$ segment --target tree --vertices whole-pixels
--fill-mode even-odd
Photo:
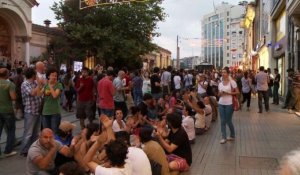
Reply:
[[[104,6],[93,7],[80,10],[78,0],[68,0],[53,4],[52,9],[55,13],[56,19],[60,21],[58,25],[66,32],[68,41],[72,44],[72,48],[82,53],[86,53],[87,51],[106,63],[106,65],[112,65],[119,68],[125,66],[132,68],[137,68],[141,63],[141,56],[152,51],[156,48],[155,44],[151,43],[152,37],[159,36],[159,33],[156,32],[157,27],[157,23],[164,20],[166,15],[163,11],[161,4],[162,0],[150,0],[143,3],[134,3],[116,4]]]

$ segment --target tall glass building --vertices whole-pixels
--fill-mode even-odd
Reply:
[[[237,5],[235,6],[229,4],[223,1],[222,4],[216,7],[214,11],[204,16],[201,22],[202,22],[202,56],[206,62],[213,64],[217,68],[222,68],[225,66],[237,66],[241,64],[243,59],[244,54],[244,42],[245,40],[244,29],[240,28],[240,22],[242,18],[245,13],[245,7]]]

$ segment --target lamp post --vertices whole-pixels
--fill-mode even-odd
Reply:
[[[178,34],[177,37],[177,46],[176,48],[177,50],[176,63],[176,67],[179,71],[180,67],[180,59],[179,61],[180,57],[180,50],[179,43],[179,39],[186,40],[192,40],[201,39],[199,38],[186,38],[180,37]]]

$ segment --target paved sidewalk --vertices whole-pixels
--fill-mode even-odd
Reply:
[[[219,120],[213,124],[211,129],[204,135],[196,137],[196,143],[193,147],[193,163],[190,171],[182,174],[187,175],[271,175],[277,174],[282,156],[291,150],[295,149],[300,146],[300,118],[298,118],[293,114],[289,114],[285,111],[280,109],[281,106],[270,105],[272,111],[268,113],[257,114],[257,99],[252,99],[252,106],[250,112],[244,111],[235,112],[234,117],[234,123],[236,131],[236,140],[233,142],[228,142],[224,145],[218,144],[221,137]],[[11,175],[19,175],[24,174],[25,166],[25,158],[18,156],[12,157],[0,160],[0,174]],[[79,126],[74,115],[70,115],[63,118],[75,122]],[[20,126],[19,131],[21,133],[22,129]]]

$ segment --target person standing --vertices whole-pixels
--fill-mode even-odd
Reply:
[[[104,114],[111,118],[113,118],[114,114],[114,102],[113,97],[115,93],[115,89],[112,82],[114,78],[114,74],[112,70],[108,70],[106,76],[99,81],[98,84],[97,88],[99,99],[99,106],[101,114]]]
[[[38,138],[38,134],[40,130],[41,124],[41,119],[40,112],[42,105],[42,94],[43,84],[38,84],[36,80],[36,72],[33,68],[29,68],[24,72],[26,80],[22,83],[21,88],[23,102],[24,108],[24,130],[21,147],[20,155],[26,157],[27,155],[28,150],[31,144]]]
[[[80,82],[76,83],[77,99],[77,109],[76,116],[79,120],[80,118],[80,125],[82,129],[84,128],[85,124],[85,119],[87,118],[89,121],[89,123],[92,123],[94,119],[94,113],[93,106],[95,102],[95,95],[94,97],[95,92],[95,88],[93,79],[90,75],[89,77],[89,69],[85,67],[82,70],[82,76],[78,81]]]
[[[150,94],[151,94],[151,84],[149,76],[149,72],[146,71],[143,76],[143,84],[142,89],[143,95],[147,93]]]
[[[15,134],[16,126],[14,112],[14,107],[16,99],[15,84],[8,80],[9,74],[9,72],[7,68],[0,68],[0,120],[0,136],[1,138],[3,128],[6,127],[7,129],[7,135],[6,144],[4,152],[4,156],[7,157],[17,154],[17,152],[13,151],[14,145]],[[0,156],[1,154],[1,148],[0,150]]]
[[[168,65],[167,70],[164,71],[161,76],[162,90],[163,94],[170,94],[170,90],[171,86],[170,88],[171,82],[171,74],[172,68],[173,67],[169,66]]]
[[[151,84],[151,92],[154,99],[157,100],[162,97],[161,88],[161,79],[159,77],[159,73],[160,69],[157,67],[155,67],[153,71],[155,73],[151,76],[150,80]]]
[[[278,74],[278,70],[276,67],[274,70],[275,76],[273,86],[274,84],[273,89],[273,103],[271,104],[279,105],[279,96],[278,89],[279,91],[281,77],[279,73]]]
[[[71,70],[67,70],[67,72],[62,81],[64,86],[64,94],[66,98],[66,102],[64,107],[66,111],[71,112],[73,112],[72,107],[73,100],[74,84],[72,78],[72,72]]]
[[[116,92],[113,97],[114,101],[115,108],[120,108],[122,111],[124,116],[127,117],[127,113],[128,111],[126,101],[126,96],[125,91],[129,89],[129,88],[124,86],[123,81],[123,80],[125,77],[125,72],[122,70],[121,69],[118,73],[118,77],[115,78],[113,82],[114,87],[116,91]]]
[[[51,68],[47,70],[46,77],[48,79],[48,83],[45,85],[44,90],[44,104],[42,112],[42,122],[43,128],[49,128],[55,133],[56,133],[60,124],[61,119],[60,102],[60,95],[63,89],[62,84],[57,81],[58,76],[58,72],[55,68]]]
[[[251,97],[251,87],[252,81],[249,76],[248,73],[249,72],[244,72],[244,77],[241,79],[242,87],[243,100],[241,104],[241,110],[243,105],[247,100],[247,111],[251,110],[250,109]]]
[[[287,81],[288,87],[285,99],[284,106],[281,108],[284,109],[288,108],[289,109],[293,107],[291,105],[290,107],[290,102],[291,102],[293,97],[292,96],[293,84],[293,80],[294,70],[292,68],[288,68],[290,69],[287,69],[288,74]]]
[[[183,83],[184,82],[185,89],[191,89],[193,85],[193,74],[192,76],[191,71],[187,71],[184,77]]]
[[[15,114],[17,119],[19,120],[24,117],[23,112],[24,114],[24,107],[22,103],[22,99],[21,86],[24,80],[24,78],[22,74],[22,68],[17,68],[17,74],[13,79],[13,81],[16,87],[16,93],[17,97],[16,102],[16,109]]]
[[[181,88],[181,83],[182,85],[180,74],[177,70],[175,73],[175,75],[173,79],[175,87],[175,91],[178,92],[180,92]]]
[[[142,100],[143,94],[142,90],[143,84],[143,79],[142,79],[138,70],[137,69],[134,73],[134,77],[132,79],[132,87],[134,103],[135,106],[139,106],[138,105]]]
[[[222,81],[219,85],[218,87],[219,93],[219,110],[221,121],[221,128],[222,138],[219,144],[223,144],[227,142],[225,141],[233,141],[235,138],[235,131],[234,126],[232,122],[232,118],[234,110],[233,109],[233,105],[232,101],[233,95],[239,94],[239,90],[235,81],[230,79],[229,74],[230,72],[228,67],[225,67],[222,71]],[[226,126],[227,124],[230,130],[230,137],[227,137],[226,130]]]
[[[260,66],[259,71],[255,78],[256,80],[257,85],[258,99],[258,103],[259,109],[258,113],[262,113],[263,108],[262,105],[262,99],[264,99],[265,109],[267,113],[269,110],[269,95],[268,91],[269,87],[268,85],[270,81],[268,73],[264,72],[264,66]]]
[[[271,69],[269,68],[267,68],[267,73],[269,78],[268,87],[269,99],[270,97],[273,98],[273,93],[272,89],[274,85],[274,77],[271,72]]]

